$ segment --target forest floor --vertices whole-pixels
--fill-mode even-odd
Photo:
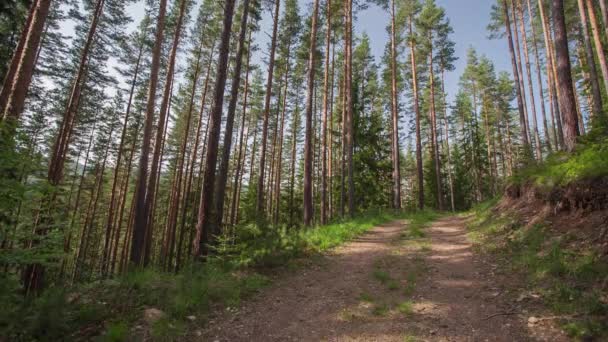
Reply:
[[[511,272],[501,271],[492,257],[475,252],[466,232],[466,217],[444,217],[424,227],[412,225],[405,221],[397,221],[379,226],[349,243],[304,266],[277,276],[273,285],[236,308],[228,308],[210,319],[205,330],[196,332],[196,340],[214,341],[463,341],[564,341],[568,339],[554,324],[542,304],[524,298],[525,281]]]

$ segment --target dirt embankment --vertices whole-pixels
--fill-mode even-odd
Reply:
[[[608,177],[599,177],[574,182],[564,186],[556,186],[551,188],[541,187],[528,183],[521,185],[511,185],[507,187],[504,197],[494,210],[501,213],[511,213],[519,220],[516,225],[529,226],[539,223],[545,224],[556,233],[567,233],[572,237],[572,241],[587,247],[591,245],[608,255]]]

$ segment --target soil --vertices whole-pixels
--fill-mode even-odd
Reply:
[[[376,227],[366,234],[317,260],[310,265],[279,276],[270,287],[238,308],[228,308],[211,319],[204,330],[198,332],[196,340],[219,342],[228,341],[567,341],[567,337],[557,329],[535,295],[525,293],[525,283],[517,275],[501,271],[490,256],[476,254],[466,234],[464,217],[446,217],[435,222],[425,229],[426,238],[412,239],[407,237],[408,222],[398,221]]]

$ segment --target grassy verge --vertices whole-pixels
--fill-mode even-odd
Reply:
[[[531,182],[537,186],[544,187],[564,186],[573,181],[608,175],[608,140],[604,140],[599,142],[591,142],[577,146],[577,150],[573,153],[557,152],[552,154],[541,164],[534,164],[518,172],[511,180],[513,184],[522,184],[527,182]]]
[[[493,254],[501,261],[504,268],[522,274],[526,277],[530,291],[540,294],[543,302],[558,318],[558,323],[571,337],[583,340],[608,338],[608,306],[604,281],[608,280],[608,265],[606,258],[592,248],[586,247],[575,250],[569,242],[573,237],[568,235],[558,235],[543,225],[536,225],[532,227],[519,227],[512,216],[505,214],[501,216],[491,211],[495,201],[482,204],[472,210],[473,219],[470,225],[470,235],[477,247],[484,252]]]
[[[392,220],[411,217],[413,222],[420,220],[420,215],[407,215],[391,212],[375,212],[354,219],[305,230],[290,230],[283,228],[271,228],[261,229],[255,226],[239,227],[239,234],[233,243],[223,243],[217,256],[203,264],[191,265],[177,274],[150,269],[129,273],[116,279],[102,280],[69,288],[53,288],[34,300],[25,300],[17,292],[18,285],[15,279],[0,279],[0,305],[4,308],[0,314],[0,335],[11,340],[90,340],[96,336],[103,341],[126,341],[146,332],[156,340],[173,340],[183,338],[205,324],[206,318],[213,309],[219,307],[234,308],[244,299],[269,284],[270,280],[265,275],[268,267],[285,266],[295,259],[316,255],[350,240],[375,226]],[[152,323],[141,320],[145,310],[151,308],[158,309],[162,314]]]

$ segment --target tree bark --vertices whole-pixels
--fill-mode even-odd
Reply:
[[[262,136],[259,165],[259,171],[257,187],[256,208],[256,215],[258,220],[262,220],[265,216],[264,207],[264,194],[265,164],[268,135],[268,124],[270,112],[270,105],[272,93],[273,78],[277,40],[277,35],[279,19],[280,0],[275,0],[273,32],[271,43],[268,72],[264,110]]]
[[[237,161],[236,168],[234,174],[234,180],[230,218],[230,224],[233,225],[236,223],[236,219],[238,208],[238,203],[237,199],[239,194],[240,183],[244,161],[243,152],[244,143],[245,129],[247,114],[247,110],[249,91],[249,86],[250,64],[252,35],[250,30],[249,34],[248,43],[249,49],[248,49],[246,66],[244,91],[242,113],[239,138]],[[247,129],[247,135],[249,132],[249,126]]]
[[[542,156],[541,141],[538,127],[535,98],[531,70],[531,66],[526,32],[525,27],[523,8],[522,4],[518,1],[517,7],[519,18],[519,25],[522,37],[524,52],[525,63],[531,110],[532,122],[532,129],[534,134],[536,157],[537,160],[542,160]]]
[[[526,131],[527,136],[528,134],[528,140],[531,144],[532,137],[530,133],[529,121],[528,102],[526,96],[524,81],[524,76],[522,64],[523,64],[522,59],[520,45],[519,34],[517,29],[518,25],[517,15],[515,5],[515,0],[511,0],[511,7],[513,18],[513,30],[515,54],[516,62],[518,70],[519,77],[518,77],[522,100],[524,112],[524,120]],[[533,158],[533,153],[530,147],[527,152],[530,152]]]
[[[586,58],[589,71],[589,81],[591,86],[592,104],[592,112],[594,118],[599,118],[602,113],[602,105],[601,90],[598,78],[598,75],[594,57],[593,48],[590,37],[588,24],[587,13],[586,13],[584,0],[578,0],[578,6],[581,22],[581,26],[583,34],[583,40]]]
[[[595,13],[593,1],[591,0],[586,0],[587,9],[588,11],[589,19],[593,33],[594,41],[597,54],[604,82],[604,86],[608,89],[608,64],[601,36],[600,27]],[[589,63],[590,64],[596,60],[592,58]]]
[[[540,98],[541,112],[543,120],[544,132],[546,142],[549,152],[553,151],[550,137],[549,132],[547,120],[546,109],[544,98],[543,83],[541,73],[541,65],[539,53],[538,49],[537,36],[535,26],[532,20],[530,19],[530,25],[532,32],[532,45],[533,47],[536,65],[536,73]],[[527,0],[527,9],[529,17],[533,19],[534,13],[533,15],[531,4],[531,0]]]
[[[328,117],[330,108],[329,89],[330,57],[331,31],[332,33],[331,18],[331,0],[327,0],[326,6],[327,26],[325,50],[324,94],[322,95],[324,96],[322,125],[322,174],[321,217],[321,224],[325,224],[327,222],[328,212],[328,134]]]
[[[518,108],[520,119],[522,141],[524,148],[528,151],[530,150],[530,146],[528,138],[524,107],[521,90],[519,73],[517,64],[515,51],[512,38],[511,24],[510,24],[508,7],[507,0],[503,0],[503,9],[505,17],[505,24],[507,35],[507,39],[511,56],[511,60],[516,87],[517,100],[518,104]]]
[[[566,150],[570,152],[574,150],[578,133],[577,126],[578,119],[575,98],[571,73],[567,33],[564,14],[563,0],[552,0],[553,18],[557,67],[557,85],[561,94],[560,105],[564,121],[564,141]]]
[[[221,121],[224,98],[224,91],[227,75],[231,31],[235,4],[235,0],[226,0],[224,6],[223,26],[219,49],[217,73],[214,91],[214,100],[213,107],[210,113],[209,132],[206,151],[204,177],[198,214],[198,221],[196,227],[196,234],[193,244],[193,256],[198,257],[209,255],[209,248],[215,238],[213,234],[218,232],[211,226],[214,222],[213,214],[214,202],[213,194],[215,185],[215,177],[218,154],[218,146],[220,137]]]
[[[346,4],[346,52],[346,70],[346,107],[346,141],[347,153],[348,177],[348,202],[349,214],[351,218],[355,216],[355,204],[354,181],[354,166],[353,162],[354,142],[353,111],[352,86],[352,17],[353,5],[352,0],[345,0]]]
[[[42,35],[52,0],[37,0],[33,2],[20,39],[12,59],[0,93],[0,115],[5,120],[18,120],[23,111],[26,97],[32,78]]]
[[[136,266],[143,266],[143,257],[145,245],[145,239],[147,228],[146,195],[146,188],[148,176],[148,164],[151,140],[154,118],[156,95],[156,90],[158,82],[158,77],[165,24],[166,6],[167,0],[160,0],[159,11],[154,43],[148,92],[145,119],[144,123],[141,154],[139,160],[138,175],[134,197],[135,204],[134,211],[134,223],[131,244],[130,262]]]
[[[305,127],[304,176],[304,225],[308,227],[312,225],[313,212],[312,193],[312,169],[313,165],[312,126],[313,106],[314,88],[315,66],[316,35],[317,31],[317,18],[318,14],[319,0],[315,0],[312,18],[309,53],[308,57],[307,84],[306,115]]]
[[[224,209],[224,200],[228,175],[228,170],[232,145],[233,128],[241,77],[242,63],[246,40],[246,36],[248,24],[249,0],[244,0],[242,4],[243,10],[241,18],[239,38],[237,51],[235,56],[236,60],[233,72],[233,77],[231,87],[230,99],[225,126],[224,140],[222,157],[218,172],[218,178],[215,193],[216,211],[215,216],[216,222],[214,223],[216,229],[215,234],[219,233],[219,228],[221,228]]]
[[[395,0],[391,0],[391,66],[391,99],[392,139],[392,158],[393,170],[392,174],[393,182],[393,186],[392,190],[393,196],[393,201],[392,205],[394,209],[401,209],[401,186],[400,163],[399,136],[398,98],[397,81],[397,56],[396,47]]]
[[[420,124],[421,115],[419,105],[418,82],[416,56],[416,46],[413,34],[413,19],[410,15],[409,20],[410,50],[412,77],[412,86],[414,110],[416,117],[416,160],[417,170],[418,192],[418,208],[423,211],[424,207],[424,189],[423,166],[422,155],[421,132],[421,122]]]

